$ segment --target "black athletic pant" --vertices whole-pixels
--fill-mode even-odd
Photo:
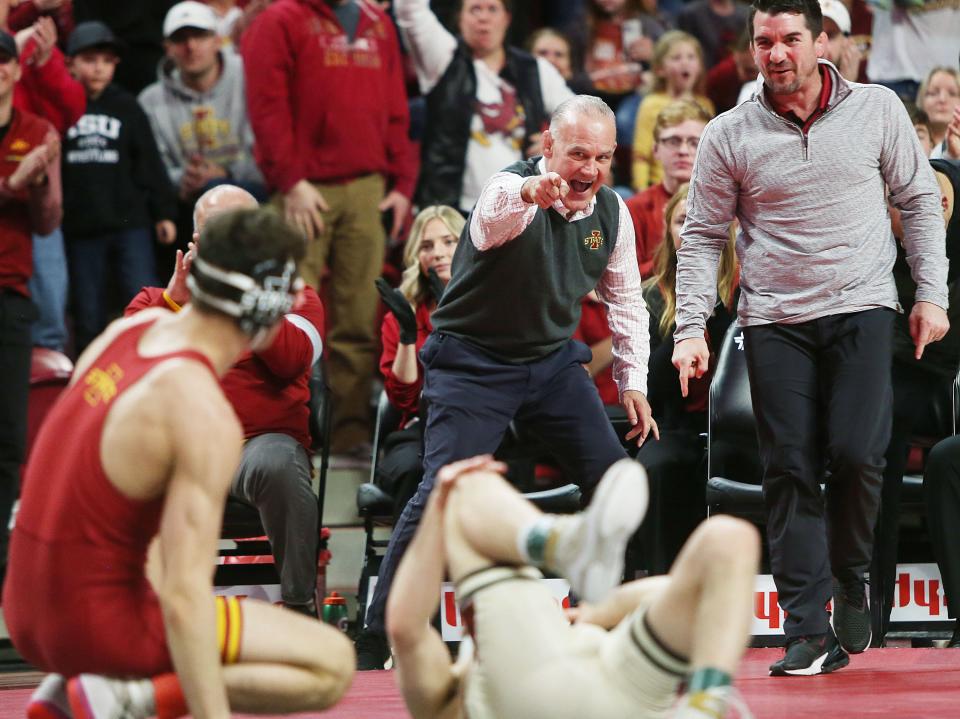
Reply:
[[[394,527],[386,553],[380,565],[378,581],[367,614],[367,628],[378,635],[385,632],[385,611],[388,594],[397,568],[418,527],[439,470],[450,462],[494,451],[499,447],[509,424],[514,418],[539,439],[569,476],[576,477],[585,495],[590,495],[606,469],[627,455],[608,418],[594,383],[581,366],[590,361],[591,352],[582,342],[571,340],[544,358],[523,364],[507,364],[454,337],[434,332],[418,354],[426,369],[423,396],[429,409],[424,434],[424,476]]]
[[[928,517],[928,523],[935,556],[940,569],[949,617],[956,618],[960,612],[960,436],[953,436],[938,443],[931,451],[926,464],[923,487]]]
[[[832,575],[841,581],[861,579],[871,560],[874,527],[880,499],[884,458],[891,430],[891,373],[893,310],[879,309],[829,316],[797,324],[772,324],[745,328],[745,348],[763,472],[763,488],[772,571],[782,607],[787,613],[785,632],[787,638],[828,632],[829,618],[825,605],[832,595]],[[819,485],[826,480],[825,497]]]
[[[19,493],[20,469],[25,458],[28,400],[32,347],[30,328],[37,315],[37,310],[29,298],[7,289],[0,288],[0,579],[6,564],[7,542],[7,528],[12,507]]]
[[[906,469],[911,438],[915,435],[915,427],[923,424],[924,414],[931,412],[931,406],[937,394],[948,391],[946,385],[952,385],[952,381],[921,368],[920,363],[909,364],[894,358],[892,368],[893,408],[892,432],[885,458],[881,504],[875,543],[875,575],[871,580],[871,601],[876,606],[881,606],[880,623],[875,635],[881,638],[886,634],[892,609],[899,542],[900,506],[904,473]]]

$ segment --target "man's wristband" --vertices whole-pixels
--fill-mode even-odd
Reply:
[[[167,291],[168,290],[163,290],[162,297],[169,308],[175,312],[179,312],[182,308],[182,306],[175,302],[170,296]]]

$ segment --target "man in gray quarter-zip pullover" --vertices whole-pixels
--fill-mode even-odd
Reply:
[[[944,231],[937,184],[905,111],[894,93],[878,86],[847,82],[823,57],[827,43],[818,0],[755,0],[750,15],[753,52],[762,76],[753,99],[714,119],[704,131],[692,176],[677,275],[677,323],[674,357],[685,393],[687,379],[705,372],[709,356],[703,337],[705,320],[714,303],[717,261],[732,217],[740,219],[737,247],[741,270],[739,310],[760,449],[772,571],[785,612],[786,656],[771,666],[771,674],[819,674],[846,666],[849,652],[863,651],[871,640],[863,577],[871,555],[891,413],[890,379],[892,320],[899,308],[892,272],[896,251],[885,204],[887,193],[903,214],[906,256],[918,288],[910,322],[917,357],[948,330]],[[834,630],[825,605],[834,597]],[[826,471],[825,498],[820,494]]]

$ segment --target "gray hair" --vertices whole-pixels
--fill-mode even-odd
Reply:
[[[596,119],[609,121],[614,127],[616,122],[615,115],[609,106],[600,98],[590,95],[577,95],[562,102],[554,111],[550,120],[550,133],[555,136],[562,128],[575,122],[579,117],[584,116]]]

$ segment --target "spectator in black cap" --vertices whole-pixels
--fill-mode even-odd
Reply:
[[[117,313],[143,287],[157,284],[153,246],[153,233],[161,244],[171,244],[176,238],[175,224],[176,200],[147,119],[136,98],[112,82],[122,44],[103,22],[91,21],[78,24],[66,44],[71,73],[84,85],[87,97],[87,111],[67,133],[64,141],[63,164],[65,217],[63,227],[66,239],[77,350],[81,351],[105,327],[111,313],[107,303],[107,271],[118,280],[120,292]]]
[[[33,270],[31,233],[48,234],[58,226],[62,212],[58,156],[59,140],[56,131],[46,120],[13,106],[14,87],[21,74],[17,47],[13,37],[0,30],[0,562],[5,568],[6,558],[7,525],[12,504],[18,493],[20,466],[24,459],[27,422],[27,402],[32,349],[31,326],[37,315],[27,284]]]

